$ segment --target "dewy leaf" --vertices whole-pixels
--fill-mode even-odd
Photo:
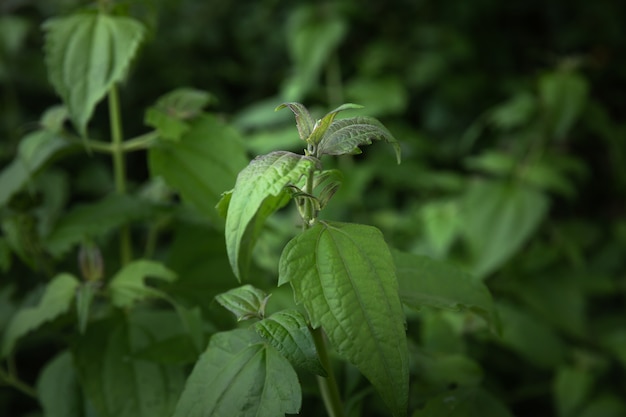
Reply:
[[[74,367],[72,356],[69,351],[64,351],[48,362],[38,378],[36,386],[39,401],[46,417],[79,417],[83,416],[81,389]]]
[[[405,415],[408,401],[408,351],[404,326],[404,316],[398,290],[393,259],[380,231],[373,227],[353,224],[335,223],[319,223],[288,242],[282,254],[279,266],[279,285],[290,282],[294,291],[296,302],[304,305],[313,327],[323,327],[336,351],[352,363],[367,377],[396,416]]]
[[[297,375],[288,361],[271,346],[259,342],[258,336],[249,329],[239,329],[215,334],[211,339],[209,346],[196,364],[188,379],[175,411],[174,417],[275,417],[299,412],[301,404],[301,390]]]
[[[263,318],[265,315],[265,306],[269,297],[265,292],[248,284],[215,296],[217,302],[236,316],[238,321],[246,320],[252,318]]]
[[[305,318],[298,310],[282,310],[263,320],[254,324],[255,329],[259,335],[275,348],[297,368],[301,368],[318,375],[326,376],[327,372],[323,367],[318,357],[315,343]]]
[[[426,257],[393,250],[392,254],[396,267],[396,271],[400,289],[400,297],[403,303],[414,308],[420,308],[424,306],[456,310],[461,309],[468,309],[483,317],[493,328],[497,328],[499,324],[490,292],[484,284],[461,270],[449,264]]]
[[[264,204],[267,199],[271,197],[280,199],[284,192],[284,187],[290,184],[294,184],[310,170],[315,168],[318,162],[316,159],[283,151],[277,151],[256,158],[243,170],[239,174],[229,202],[225,231],[228,256],[235,275],[240,281],[246,272],[248,257],[241,254],[249,253],[255,239],[253,234],[251,239],[244,240],[248,227]],[[280,206],[277,201],[266,208],[264,218]]]
[[[168,366],[134,358],[135,353],[141,351],[154,343],[157,336],[146,327],[128,322],[125,318],[121,320],[111,320],[92,324],[84,336],[76,338],[72,350],[83,390],[100,417],[170,417],[184,384],[184,374],[180,367]]]
[[[293,102],[288,103],[284,103],[276,107],[275,111],[279,110],[283,108],[287,107],[294,113],[297,127],[299,135],[302,140],[306,140],[311,134],[313,130],[315,124],[314,120],[305,106],[299,103]]]
[[[337,120],[327,130],[318,145],[318,151],[319,155],[327,154],[332,155],[357,154],[361,152],[358,146],[371,144],[373,140],[383,140],[393,146],[398,164],[400,163],[401,157],[401,152],[400,147],[397,141],[389,131],[377,120],[372,117],[355,117]]]
[[[233,187],[237,174],[248,162],[245,149],[238,134],[235,130],[220,122],[215,116],[205,114],[190,122],[191,128],[178,142],[165,141],[149,148],[149,167],[152,176],[162,176],[168,185],[179,192],[184,202],[188,203],[217,224],[223,224],[215,208],[222,192]]]
[[[161,292],[147,285],[145,279],[149,277],[171,282],[176,279],[176,274],[160,263],[148,260],[136,260],[122,268],[112,279],[109,285],[109,290],[111,294],[112,303],[118,307],[124,308],[131,307],[137,302],[147,298],[160,296]]]
[[[325,115],[322,119],[317,121],[314,126],[313,130],[310,136],[307,140],[307,142],[316,145],[321,141],[326,133],[329,129],[338,113],[344,110],[353,109],[359,109],[364,107],[356,104],[346,103],[331,111]]]
[[[2,348],[0,352],[0,358],[6,357],[13,349],[18,339],[45,323],[54,319],[68,311],[75,296],[75,292],[80,282],[75,277],[67,273],[63,273],[55,277],[47,286],[42,298],[37,306],[25,308],[19,311],[13,316],[6,329],[2,343]]]
[[[86,137],[86,126],[93,113],[96,105],[108,92],[113,85],[123,79],[144,35],[145,29],[141,23],[131,18],[101,14],[76,14],[67,17],[55,18],[46,21],[43,27],[46,32],[45,48],[46,58],[50,80],[57,92],[62,98],[67,107],[71,118],[80,134]]]

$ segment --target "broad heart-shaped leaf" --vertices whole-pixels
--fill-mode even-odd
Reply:
[[[263,320],[254,324],[255,329],[259,335],[275,348],[297,368],[301,368],[318,375],[326,376],[327,372],[323,367],[318,357],[315,343],[305,318],[298,310],[284,310],[278,312]]]
[[[46,417],[79,417],[83,416],[81,392],[80,385],[74,367],[72,356],[69,351],[64,351],[48,362],[38,378],[36,386],[39,401],[44,411]]]
[[[2,343],[2,348],[0,352],[0,358],[6,357],[13,349],[18,339],[47,322],[52,320],[63,314],[69,310],[75,296],[75,292],[80,282],[73,276],[67,273],[63,273],[56,276],[47,286],[42,298],[36,306],[22,309],[13,316],[6,329]]]
[[[286,413],[294,414],[299,412],[301,404],[301,390],[297,375],[288,361],[271,346],[261,342],[258,336],[250,329],[239,329],[226,332],[218,333],[213,336],[207,349],[198,361],[188,379],[173,417],[277,417]]]
[[[359,109],[364,107],[359,105],[350,103],[346,103],[333,110],[326,114],[323,118],[319,120],[315,123],[314,128],[310,136],[306,141],[311,144],[316,145],[320,142],[333,122],[338,113],[344,110],[353,109]]]
[[[279,285],[290,282],[294,291],[296,302],[304,305],[313,327],[322,327],[339,354],[351,362],[367,377],[396,416],[405,415],[408,401],[408,351],[404,326],[404,316],[398,290],[393,259],[380,231],[374,227],[354,224],[336,223],[318,223],[290,241],[283,251],[279,266]]]
[[[389,131],[375,118],[359,116],[355,117],[337,120],[328,127],[318,146],[318,155],[326,154],[333,155],[356,154],[361,153],[359,146],[372,144],[372,140],[382,140],[393,145],[398,164],[399,164],[401,159],[401,150],[397,141]]]
[[[284,196],[284,187],[290,184],[296,184],[302,176],[311,170],[316,168],[318,161],[314,158],[283,151],[277,151],[266,155],[260,156],[251,161],[249,165],[239,173],[228,207],[225,232],[228,256],[235,276],[240,280],[245,276],[249,256],[242,257],[242,253],[249,254],[254,243],[256,233],[250,234],[248,227],[260,210],[264,206],[264,219],[280,206],[279,201],[285,202],[280,196]],[[269,197],[274,204],[264,205],[264,203]],[[244,240],[247,234],[250,238]]]
[[[149,149],[149,167],[152,176],[162,176],[168,185],[179,192],[184,202],[188,203],[217,224],[223,224],[215,208],[222,192],[233,187],[237,174],[248,162],[245,149],[237,132],[233,129],[222,123],[213,115],[204,114],[190,123],[191,129],[181,137],[178,142],[164,141]]]
[[[160,263],[148,260],[136,260],[122,268],[112,279],[109,285],[109,290],[111,295],[112,303],[117,306],[123,308],[131,307],[137,302],[147,298],[161,296],[161,292],[146,285],[145,278],[150,277],[170,282],[176,280],[176,274]]]
[[[246,285],[232,289],[215,297],[217,302],[236,316],[238,321],[246,320],[252,318],[263,318],[265,314],[265,306],[269,296],[263,291],[248,284]]]
[[[184,373],[180,367],[168,366],[136,358],[134,355],[153,344],[157,338],[154,330],[138,323],[131,322],[128,318],[120,316],[113,319],[92,324],[85,335],[77,337],[73,343],[72,350],[81,385],[87,397],[97,412],[98,417],[170,417],[184,384]]]
[[[283,108],[287,107],[294,113],[297,127],[299,135],[302,140],[306,140],[311,134],[316,123],[305,106],[299,103],[293,102],[289,103],[284,103],[276,107],[275,111],[279,110]]]
[[[132,59],[135,54],[144,35],[144,28],[141,23],[131,18],[99,14],[77,14],[66,17],[50,19],[43,26],[47,34],[45,44],[46,60],[50,81],[67,106],[71,118],[80,134],[86,137],[86,126],[97,104],[115,83],[122,80]]]
[[[467,273],[445,262],[434,260],[424,256],[406,253],[395,250],[392,253],[396,268],[396,272],[400,289],[400,297],[403,303],[414,308],[429,307],[450,309],[454,310],[467,309],[477,313],[487,321],[492,328],[498,328],[499,324],[490,292],[484,284]]]
[[[179,88],[159,98],[155,105],[151,107],[146,111],[145,120],[146,124],[155,128],[158,130],[160,137],[171,140],[178,141],[182,135],[190,129],[189,125],[186,121],[199,115],[203,108],[212,101],[212,96],[208,93],[204,91],[188,88]]]
[[[549,202],[546,195],[532,188],[516,183],[510,183],[502,181],[480,181],[471,183],[462,199],[460,208],[459,219],[462,233],[468,243],[473,256],[471,267],[473,273],[480,277],[484,277],[498,268],[512,256],[528,239],[544,217],[547,212]]]

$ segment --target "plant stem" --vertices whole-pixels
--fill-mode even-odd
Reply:
[[[323,401],[329,417],[344,417],[344,411],[337,384],[332,368],[329,357],[327,347],[322,328],[320,327],[312,331],[312,332],[319,357],[323,367],[328,373],[328,377],[317,376],[318,385],[319,385]]]
[[[117,194],[126,194],[126,180],[125,151],[123,145],[123,139],[121,118],[118,93],[115,85],[109,90],[109,111],[111,130],[111,140],[115,187]],[[121,227],[120,236],[120,253],[122,266],[128,264],[132,258],[132,249],[130,235],[128,224]]]
[[[0,369],[0,376],[6,385],[11,386],[26,395],[36,399],[37,397],[37,393],[34,388],[28,385],[11,374],[7,373],[3,370]]]

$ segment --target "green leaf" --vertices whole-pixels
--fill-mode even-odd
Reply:
[[[274,314],[267,318],[254,324],[255,329],[260,336],[275,348],[296,367],[300,368],[321,376],[326,376],[327,373],[320,362],[316,350],[315,343],[305,318],[301,313],[296,310],[284,310]]]
[[[519,184],[495,181],[476,181],[469,186],[461,202],[460,219],[461,231],[467,242],[473,255],[472,266],[473,272],[480,277],[484,277],[498,268],[517,252],[530,237],[546,214],[548,207],[548,199],[543,193]]]
[[[263,220],[285,203],[285,196],[284,187],[290,184],[295,184],[308,172],[316,167],[318,161],[313,158],[282,151],[277,151],[256,158],[244,169],[239,173],[229,204],[225,230],[228,255],[235,276],[240,280],[245,276],[250,253],[258,232],[250,233],[249,225],[253,223],[256,232],[263,225],[261,221],[253,221],[257,215],[257,220]]]
[[[45,46],[46,60],[50,81],[67,106],[71,118],[80,134],[86,137],[86,128],[97,103],[105,96],[113,85],[123,79],[144,35],[145,29],[141,23],[131,18],[101,14],[77,14],[66,17],[54,18],[46,21],[43,27],[46,32]]]
[[[587,100],[589,86],[587,81],[582,77],[574,72],[564,71],[556,71],[547,74],[540,78],[539,83],[539,91],[541,102],[544,107],[546,120],[546,124],[550,132],[555,139],[563,139],[567,134],[582,111]]]
[[[144,360],[134,359],[135,352],[139,352],[154,343],[156,336],[150,329],[122,319],[96,323],[90,326],[86,334],[82,337],[77,338],[73,348],[74,357],[81,383],[85,393],[100,417],[170,417],[184,383],[184,376],[181,367],[166,366]]]
[[[481,388],[460,388],[462,389],[452,390],[429,400],[424,408],[415,412],[412,417],[514,417],[511,413],[501,401],[485,390]]]
[[[265,306],[269,297],[265,292],[248,284],[228,291],[215,297],[217,302],[236,316],[238,321],[246,320],[252,318],[263,318],[265,315]]]
[[[203,108],[214,99],[208,92],[189,88],[179,88],[159,98],[155,105],[151,107],[146,111],[145,120],[146,124],[157,129],[161,137],[165,139],[176,141],[180,140],[180,137],[190,129],[189,125],[186,121],[199,116]]]
[[[148,260],[137,260],[130,263],[117,272],[110,282],[109,287],[112,302],[116,307],[127,308],[131,307],[136,303],[147,298],[163,296],[160,291],[147,285],[145,279],[149,277],[159,279],[168,282],[176,280],[176,274],[160,263]]]
[[[20,310],[13,316],[6,329],[2,343],[2,348],[0,352],[0,358],[4,358],[11,353],[17,341],[31,331],[67,312],[70,308],[75,295],[79,282],[74,276],[66,273],[58,274],[47,286],[44,293],[37,306],[24,308]]]
[[[424,234],[429,243],[435,257],[441,257],[445,256],[457,237],[460,229],[459,216],[459,208],[458,201],[453,200],[451,201],[437,201],[433,200],[423,205],[419,213],[424,225]]]
[[[76,295],[76,306],[79,330],[81,334],[85,333],[89,319],[91,306],[95,296],[99,290],[100,282],[83,282],[77,290]]]
[[[307,142],[314,145],[318,145],[325,135],[329,129],[333,122],[339,112],[350,109],[360,109],[364,106],[350,103],[346,103],[331,111],[326,114],[322,119],[318,120],[315,124],[312,132],[310,136],[307,140]]]
[[[46,249],[55,256],[59,257],[70,250],[74,246],[87,239],[93,240],[117,229],[125,223],[149,216],[152,210],[152,205],[148,202],[126,195],[112,194],[93,204],[86,204],[75,207],[60,220],[45,240]]]
[[[558,416],[565,417],[578,415],[580,408],[585,404],[593,386],[594,379],[589,370],[581,369],[569,366],[564,366],[557,371],[553,386],[556,407],[558,411]]]
[[[296,123],[300,138],[303,140],[307,140],[307,139],[311,134],[314,128],[315,124],[314,120],[305,106],[299,103],[293,102],[288,103],[283,103],[277,107],[276,107],[275,111],[279,110],[283,108],[287,107],[295,114]]]
[[[296,303],[304,305],[314,329],[321,326],[338,353],[357,367],[370,381],[395,415],[405,415],[408,401],[408,351],[404,326],[404,316],[398,290],[393,260],[380,231],[370,226],[339,223],[318,223],[289,242],[283,251],[279,266],[279,286],[289,281],[293,287]]]
[[[318,199],[320,207],[323,209],[343,183],[344,177],[341,171],[334,169],[326,170],[316,173],[313,186],[316,190],[321,187],[321,190],[318,191]]]
[[[17,157],[0,172],[0,206],[4,206],[14,194],[23,189],[39,170],[49,161],[62,150],[70,146],[69,142],[66,141],[53,132],[46,130],[39,130],[28,135],[20,141]]]
[[[38,378],[36,386],[39,401],[46,417],[83,417],[81,389],[74,367],[72,356],[69,351],[64,351],[48,362]]]
[[[485,285],[468,274],[450,264],[423,256],[393,250],[392,254],[396,267],[396,272],[400,289],[400,297],[403,303],[414,308],[429,307],[449,309],[454,310],[467,309],[483,317],[493,328],[497,328],[499,324],[490,292]]]
[[[408,90],[403,80],[396,76],[388,76],[390,77],[374,78],[356,77],[346,85],[346,96],[355,102],[362,103],[367,109],[368,114],[372,116],[379,116],[393,114],[401,114],[406,108],[409,99]]]
[[[152,176],[162,176],[168,185],[179,192],[184,202],[188,203],[217,224],[222,224],[222,220],[215,209],[217,203],[223,191],[232,188],[238,172],[247,164],[248,160],[239,135],[235,130],[220,122],[214,115],[203,115],[190,123],[191,129],[176,142],[166,141],[150,148],[149,153],[149,168]]]
[[[259,342],[258,336],[249,329],[240,329],[216,334],[212,337],[208,348],[196,364],[188,379],[175,411],[174,417],[210,417],[214,416],[261,417],[277,417],[286,413],[293,414],[300,412],[301,394],[300,385],[296,374],[289,362],[271,346]]]
[[[376,119],[369,117],[353,117],[335,121],[328,129],[319,143],[318,153],[321,155],[326,154],[333,155],[356,154],[361,153],[359,146],[372,144],[372,140],[382,140],[393,145],[398,164],[401,159],[401,152],[400,147],[397,141],[389,131]]]

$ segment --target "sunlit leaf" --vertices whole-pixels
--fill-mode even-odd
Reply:
[[[265,292],[248,284],[228,291],[215,297],[217,302],[236,316],[238,321],[246,320],[252,318],[263,318],[265,314],[265,306],[269,297]]]
[[[408,396],[408,353],[403,314],[393,260],[380,231],[370,226],[339,223],[318,223],[289,242],[283,251],[279,266],[279,284],[290,283],[293,288],[296,302],[304,306],[314,328],[322,327],[338,353],[357,367],[370,381],[396,416],[406,415]]]
[[[45,51],[50,81],[67,106],[71,118],[80,134],[86,137],[86,128],[97,103],[105,96],[113,85],[123,79],[144,35],[145,29],[140,22],[128,17],[107,15],[100,14],[76,14],[65,17],[58,17],[46,21],[43,27],[46,32]]]
[[[354,109],[359,109],[364,107],[356,104],[346,103],[329,112],[321,119],[316,122],[312,133],[306,141],[317,146],[323,139],[336,117],[338,113],[345,110]]]
[[[198,361],[188,379],[175,411],[174,417],[207,417],[218,416],[257,417],[275,417],[299,412],[302,396],[297,375],[287,360],[271,346],[261,343],[257,335],[249,329],[239,329],[216,334],[212,337],[208,348]]]

